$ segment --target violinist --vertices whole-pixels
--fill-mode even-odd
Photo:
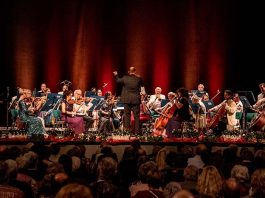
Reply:
[[[28,89],[24,89],[20,94],[19,101],[18,99],[19,112],[19,116],[20,120],[26,123],[27,129],[27,136],[30,138],[34,137],[32,136],[37,136],[41,135],[41,136],[45,135],[45,130],[43,124],[44,121],[40,118],[35,116],[32,116],[32,112],[34,112],[34,111],[33,107],[29,106],[32,101],[31,91]]]
[[[31,90],[27,89],[24,89],[24,95],[25,93],[24,101],[28,110],[28,113],[31,115],[35,115],[37,114],[36,101],[35,102],[36,98],[32,96],[32,94]]]
[[[84,122],[82,117],[80,117],[76,116],[76,110],[74,109],[74,105],[75,101],[73,97],[73,92],[70,90],[68,90],[64,92],[63,98],[64,98],[61,105],[62,116],[62,120],[63,120],[70,125],[68,126],[73,129],[74,133],[78,135],[84,132]]]
[[[189,94],[187,89],[185,88],[179,88],[176,93],[177,97],[173,106],[171,106],[175,108],[175,110],[173,113],[173,114],[172,118],[170,118],[166,126],[166,130],[167,136],[171,137],[172,136],[172,132],[175,130],[181,129],[182,123],[186,121],[190,121],[191,116],[190,114],[189,101],[188,103],[189,98]]]
[[[36,97],[40,97],[47,96],[47,91],[48,89],[45,83],[42,83],[41,86],[41,90],[40,90],[36,93]]]
[[[114,130],[115,127],[114,126],[113,120],[114,122],[113,115],[113,109],[116,104],[115,103],[114,97],[110,91],[106,92],[104,97],[104,101],[99,111],[100,119],[99,127],[98,129],[99,133],[107,135],[112,133],[111,132]]]
[[[66,84],[65,83],[62,87],[62,91],[60,91],[57,93],[63,95],[66,90],[69,90],[69,86]]]
[[[232,91],[228,90],[225,90],[224,93],[224,101],[218,105],[208,110],[210,111],[207,112],[217,112],[217,114],[211,119],[216,119],[217,116],[221,118],[216,121],[220,121],[217,123],[217,129],[220,131],[222,131],[226,129],[230,131],[235,129],[238,122],[237,123],[236,114],[237,106],[234,100],[233,99],[233,95]],[[216,126],[209,126],[210,128],[214,128]],[[224,109],[224,111],[221,110]],[[211,123],[213,123],[212,120]]]
[[[34,95],[33,93],[34,98],[35,96],[34,101],[34,105],[36,109],[36,111],[39,111],[46,102],[47,100],[47,96],[50,91],[49,87],[48,89],[45,83],[42,83],[41,86],[41,90],[40,90]]]
[[[99,96],[103,96],[102,90],[100,89],[98,89],[97,92],[97,94],[95,95]]]
[[[83,117],[83,119],[85,122],[85,130],[88,131],[91,127],[93,123],[93,118],[89,116],[88,117],[88,112],[90,108],[91,108],[93,104],[91,103],[88,104],[90,105],[86,105],[86,102],[90,102],[92,100],[89,98],[82,97],[82,91],[79,89],[78,89],[74,91],[74,100],[75,100],[73,108],[76,113],[76,117],[77,116]]]

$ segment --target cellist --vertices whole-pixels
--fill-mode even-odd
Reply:
[[[189,102],[188,103],[189,97],[188,90],[185,88],[179,88],[176,93],[177,97],[173,106],[172,105],[172,109],[174,106],[175,110],[172,118],[170,118],[166,126],[166,133],[168,137],[172,137],[172,131],[177,130],[181,128],[183,122],[188,121],[190,121],[191,117],[190,113]]]
[[[218,117],[221,119],[217,119],[217,124],[218,130],[222,131],[226,129],[230,131],[234,130],[237,124],[236,113],[237,108],[236,104],[233,99],[233,92],[229,90],[225,90],[224,93],[224,101],[218,105],[208,110],[208,112],[217,112],[217,114],[211,119],[215,119]],[[220,115],[220,110],[221,110],[224,109],[224,115]],[[210,126],[208,125],[209,128],[213,128],[216,126]],[[211,121],[210,121],[210,122],[214,123]],[[218,112],[219,110],[219,114]]]

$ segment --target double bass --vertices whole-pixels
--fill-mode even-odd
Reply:
[[[170,118],[172,118],[175,111],[177,107],[175,103],[176,95],[171,101],[166,104],[166,106],[165,106],[160,114],[160,117],[156,119],[155,123],[154,124],[154,128],[155,130],[159,130],[160,131],[164,129]]]

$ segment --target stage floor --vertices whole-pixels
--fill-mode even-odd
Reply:
[[[166,145],[187,144],[192,145],[196,145],[200,143],[204,143],[209,145],[220,146],[226,146],[230,144],[236,144],[240,146],[261,146],[265,145],[265,137],[264,132],[244,132],[240,131],[228,133],[227,132],[217,137],[215,134],[211,133],[199,136],[197,132],[188,131],[184,133],[183,132],[176,134],[172,137],[155,136],[150,133],[144,133],[141,135],[127,134],[120,132],[119,133],[115,132],[107,135],[98,134],[98,131],[90,131],[86,133],[76,136],[62,128],[46,128],[47,134],[44,139],[38,139],[35,141],[40,141],[45,144],[49,144],[53,142],[57,142],[61,144],[66,144],[75,145],[79,144],[90,145],[98,145],[104,141],[110,144],[115,145],[129,145],[133,140],[138,139],[140,140],[141,144],[146,145],[161,144]],[[0,127],[0,144],[5,145],[23,145],[36,140],[27,138],[25,131],[19,130],[15,128]]]

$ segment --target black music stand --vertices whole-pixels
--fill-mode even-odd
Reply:
[[[59,104],[56,102],[60,101],[61,103],[63,95],[56,93],[49,93],[47,96],[47,100],[40,110],[41,111],[48,111],[53,108],[56,104]]]
[[[241,103],[242,101],[243,107],[243,113],[242,128],[244,132],[245,130],[247,125],[246,122],[246,118],[247,112],[251,111],[252,109],[252,107],[249,101],[246,96],[239,96]]]
[[[249,104],[253,104],[251,105],[255,104],[256,100],[252,91],[237,91],[238,95],[241,96],[245,96],[247,99]]]

